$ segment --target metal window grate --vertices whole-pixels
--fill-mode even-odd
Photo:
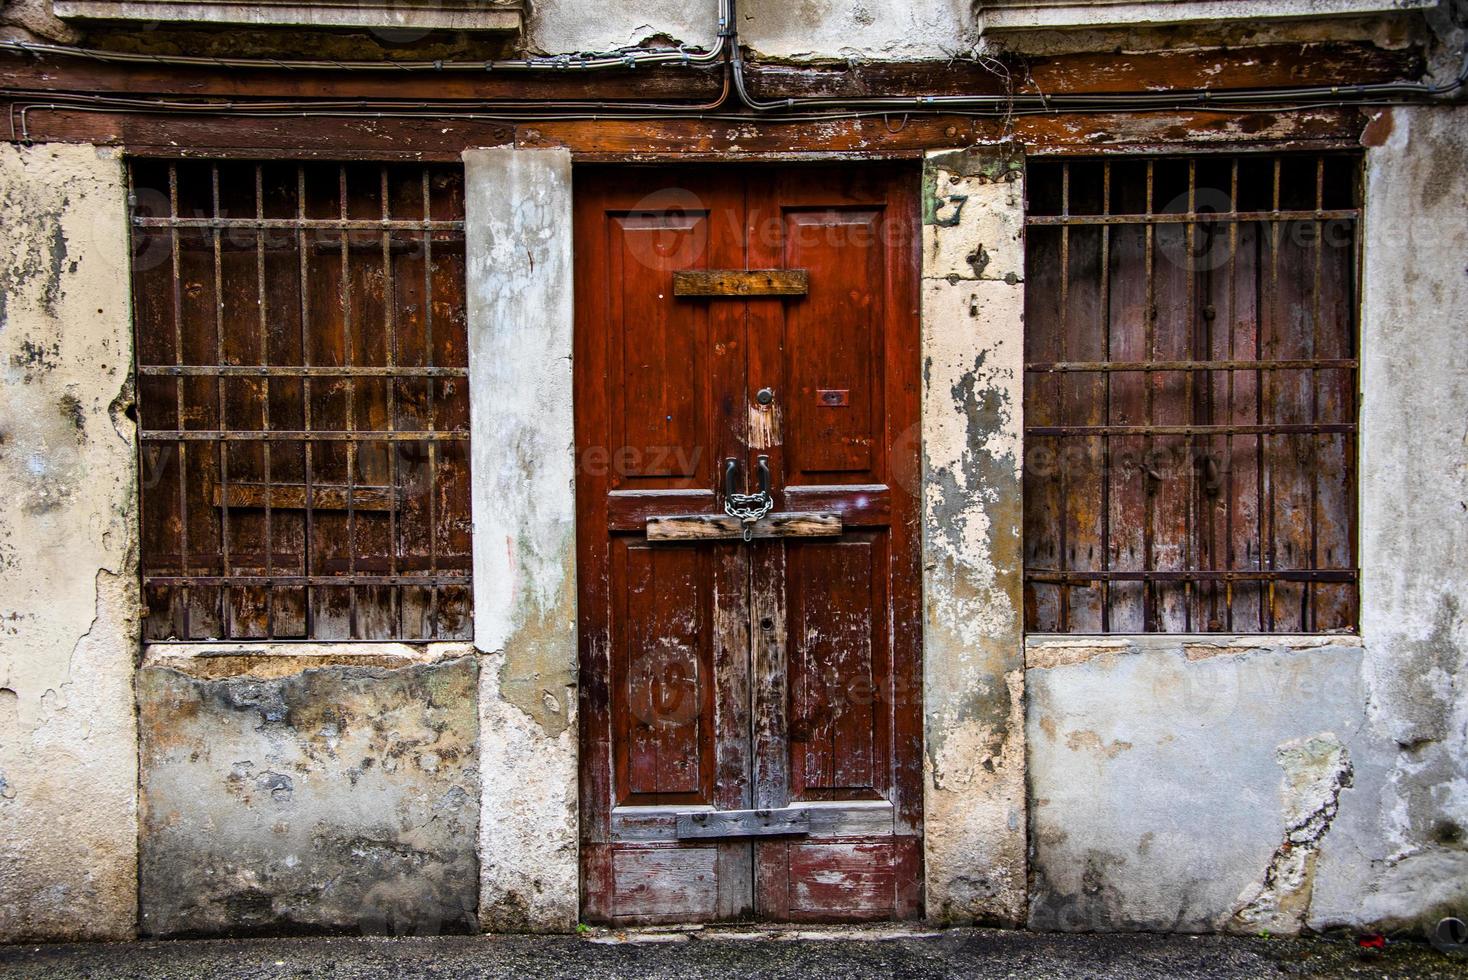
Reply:
[[[150,640],[250,639],[399,640],[457,639],[471,636],[468,404],[461,173],[450,167],[139,161],[130,166],[138,395],[145,635]]]
[[[1033,161],[1028,178],[1025,415],[1025,618],[1027,630],[1061,632],[1320,632],[1353,630],[1357,627],[1356,469],[1359,156],[1329,153]]]

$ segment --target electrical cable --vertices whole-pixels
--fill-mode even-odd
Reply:
[[[209,115],[255,118],[447,119],[514,123],[538,120],[582,121],[683,119],[740,122],[753,121],[812,122],[884,117],[895,113],[990,118],[1069,112],[1206,110],[1257,111],[1269,106],[1278,111],[1353,105],[1388,105],[1447,96],[1468,85],[1468,52],[1453,80],[1437,85],[1414,81],[1322,86],[1139,93],[950,95],[755,98],[747,88],[743,55],[735,26],[733,0],[718,0],[718,38],[707,51],[691,52],[686,48],[530,58],[505,61],[360,62],[219,58],[208,56],[149,55],[0,40],[0,49],[178,66],[417,71],[605,69],[671,61],[689,65],[725,64],[723,87],[717,99],[704,103],[664,103],[645,101],[545,100],[414,102],[376,99],[293,101],[184,100],[100,95],[96,93],[16,91],[11,94],[44,100],[20,105],[18,128],[12,104],[12,135],[28,141],[27,113],[36,110]]]

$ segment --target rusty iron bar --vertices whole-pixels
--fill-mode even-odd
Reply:
[[[393,241],[391,232],[385,228],[381,234],[384,326],[386,337],[385,350],[388,370],[397,370],[396,300],[397,290],[392,259]],[[394,507],[388,511],[389,531],[388,530],[390,570],[394,576],[399,572],[398,557],[402,546],[398,508]],[[380,217],[384,222],[391,219],[390,203],[391,190],[387,165],[383,165],[379,170]],[[387,384],[387,404],[386,423],[389,431],[397,431],[396,380]],[[404,633],[402,594],[401,590],[394,590],[390,599],[397,634]],[[400,477],[396,453],[389,453],[389,485],[397,489]]]
[[[133,216],[133,226],[142,228],[197,229],[218,231],[235,229],[246,230],[279,230],[288,231],[311,230],[391,232],[395,231],[420,232],[464,232],[464,221],[457,220],[353,219],[309,218],[302,215],[294,218],[274,218],[180,217]]]
[[[1104,223],[1100,229],[1102,234],[1100,272],[1103,357],[1110,363],[1112,354],[1111,293],[1111,280],[1110,267],[1112,226]],[[1111,473],[1104,470],[1101,475],[1101,561],[1103,570],[1111,570],[1111,528],[1110,524],[1111,492]],[[1103,162],[1102,215],[1111,215],[1112,162],[1108,159]],[[1102,594],[1101,623],[1103,631],[1110,632],[1112,592],[1110,579],[1103,582]],[[1103,418],[1109,421],[1112,414],[1112,377],[1108,374],[1103,377],[1104,389],[1104,405]],[[1102,459],[1111,459],[1111,443],[1109,434],[1102,434]]]
[[[1063,360],[1066,356],[1069,336],[1070,236],[1070,226],[1064,223],[1061,227],[1060,264],[1060,327],[1059,331],[1060,353]],[[1070,215],[1071,168],[1070,161],[1064,161],[1061,170],[1061,206],[1062,218]],[[1062,589],[1059,597],[1061,629],[1066,631],[1070,630],[1071,612],[1071,597],[1069,589]],[[1068,520],[1061,520],[1059,530],[1059,548],[1058,557],[1063,567],[1068,564]],[[1068,500],[1068,472],[1063,467],[1059,474],[1059,494],[1062,501]],[[1065,378],[1060,381],[1060,403],[1064,405],[1068,391]]]
[[[424,292],[422,304],[426,339],[425,350],[427,363],[431,366],[435,360],[432,274],[433,264],[433,241],[431,237],[424,237]],[[429,493],[429,554],[431,571],[437,571],[437,493]],[[425,168],[421,174],[422,221],[432,221],[432,189],[429,174]],[[431,634],[437,635],[439,631],[439,589],[435,586],[430,589],[429,621]],[[436,487],[438,479],[438,445],[430,441],[428,449],[430,487]],[[428,425],[437,426],[437,407],[435,399],[435,385],[431,380],[427,387]]]
[[[220,574],[219,556],[192,556],[188,566],[181,565],[176,554],[159,553],[153,556],[171,567],[182,567],[187,571],[145,571],[146,575]],[[258,551],[236,550],[234,554],[234,566],[251,574],[264,575],[262,571],[249,571],[263,566],[263,555]],[[358,558],[358,569],[363,572],[392,573],[389,560],[382,555]],[[346,570],[346,558],[335,557],[322,560],[323,574],[340,575]],[[404,561],[396,574],[404,574],[404,566],[415,574],[428,572],[426,555]],[[468,557],[462,557],[442,565],[446,569],[467,571],[472,563]],[[269,573],[271,578],[299,573],[289,570]],[[295,562],[301,556],[292,553],[280,556]]]
[[[1315,270],[1312,294],[1311,336],[1309,340],[1309,355],[1320,356],[1320,281],[1324,274],[1324,243],[1321,239],[1321,223],[1315,221]],[[1316,566],[1320,561],[1320,474],[1314,473],[1309,481],[1309,563]],[[1314,632],[1320,621],[1320,608],[1314,585],[1305,585],[1305,615],[1300,617]],[[1309,375],[1309,421],[1320,421],[1320,370],[1314,368]],[[1323,208],[1326,203],[1326,157],[1315,157],[1315,208]]]
[[[436,215],[428,167],[421,168],[422,218],[402,219],[391,215],[389,167],[378,168],[380,219],[352,218],[346,165],[297,164],[291,177],[296,199],[290,218],[266,218],[263,169],[253,165],[253,216],[226,217],[221,163],[166,165],[168,217],[133,215],[135,235],[166,234],[171,260],[172,350],[164,363],[147,364],[139,346],[134,366],[138,377],[172,378],[172,418],[139,433],[140,444],[170,446],[180,469],[174,540],[178,554],[145,554],[143,585],[170,591],[172,622],[165,620],[160,631],[186,642],[206,633],[226,639],[259,638],[260,624],[239,619],[234,598],[259,585],[264,595],[249,594],[255,615],[264,614],[264,639],[278,636],[277,588],[304,587],[305,636],[318,636],[318,602],[311,590],[328,586],[348,590],[351,610],[344,629],[348,640],[366,640],[367,620],[360,618],[358,587],[399,586],[386,595],[374,594],[373,630],[408,642],[439,637],[441,588],[467,588],[473,573],[439,557],[438,443],[468,442],[467,428],[438,429],[437,382],[467,379],[468,368],[436,366],[433,340],[435,249],[462,250],[464,221]],[[387,556],[358,555],[358,466],[363,445],[424,443],[428,454],[427,559],[404,554],[403,528],[396,509],[389,508]],[[300,489],[306,544],[296,555],[277,555],[278,499],[264,495],[264,540],[237,549],[229,445],[258,443],[266,488],[276,486],[270,447],[278,443],[302,445],[293,485]],[[292,235],[297,295],[290,300],[299,325],[299,364],[271,364],[271,326],[281,315],[268,297],[272,229]],[[360,342],[379,326],[353,320],[360,245],[345,232],[370,232],[380,256],[385,303],[380,326],[386,337],[386,364],[361,364]],[[424,262],[422,309],[428,340],[421,364],[403,365],[398,328],[396,258],[405,253],[403,233],[414,234],[412,254]],[[321,443],[345,445],[346,557],[322,560],[316,495],[322,462],[342,457],[312,452]],[[258,357],[229,349],[224,294],[231,273],[223,252],[252,251]],[[338,293],[343,364],[312,364],[322,271],[341,274],[326,290]],[[190,518],[199,484],[216,465],[212,522],[219,533],[218,551],[198,553],[196,520]],[[313,380],[344,381],[344,427],[317,427],[325,419],[313,418]],[[336,218],[307,218],[309,168],[336,171]],[[358,383],[376,378],[386,382],[387,414],[379,429],[362,429],[356,404]],[[428,410],[423,429],[402,429],[398,384],[415,380],[427,381]],[[302,428],[272,429],[271,382],[294,382]],[[257,406],[249,411],[259,430],[235,428],[235,402],[225,394],[225,378],[251,382]],[[185,309],[193,252],[213,273],[202,272],[203,282],[212,284],[213,311]],[[208,198],[192,216],[183,216],[182,171],[197,166]],[[408,627],[403,588],[422,588],[430,597],[426,622]],[[202,356],[186,343],[193,320],[207,320],[213,349]],[[327,250],[307,247],[311,230],[340,233]],[[401,476],[398,453],[387,453],[390,486],[397,487]],[[225,238],[226,230],[248,232],[248,248]],[[280,635],[302,635],[299,618]],[[144,392],[139,392],[140,417],[149,420]],[[321,574],[340,562],[347,574]],[[195,613],[218,619],[199,627]],[[127,175],[136,201],[134,166]],[[183,574],[210,567],[214,574]],[[385,567],[391,574],[363,574]],[[428,573],[415,571],[425,559]],[[190,443],[206,447],[192,454]]]
[[[297,201],[296,228],[298,255],[298,286],[301,356],[302,364],[309,364],[311,346],[310,329],[309,256],[306,221],[307,191],[306,168],[304,164],[297,164]],[[307,577],[312,573],[315,548],[315,510],[308,505],[304,511],[305,543],[303,550],[303,566]],[[314,493],[314,442],[306,442],[303,448],[305,500],[309,503]],[[304,377],[301,384],[303,421],[307,429],[312,429],[312,378]],[[304,617],[307,636],[316,636],[315,604],[308,584],[304,596]]]
[[[433,575],[418,576],[408,575],[257,575],[143,575],[144,585],[267,586],[291,587],[312,586],[403,585],[413,586],[466,585],[470,580],[470,573],[454,574],[442,570]]]
[[[1188,485],[1184,513],[1183,564],[1184,568],[1194,568],[1198,564],[1195,549],[1195,513],[1199,503],[1195,483],[1195,467],[1187,467],[1183,473]],[[1184,262],[1186,277],[1186,300],[1184,306],[1188,319],[1187,343],[1193,352],[1197,352],[1197,313],[1195,271],[1194,262]],[[1196,157],[1187,160],[1187,212],[1192,215],[1196,210]],[[1183,611],[1185,632],[1193,630],[1192,611],[1194,595],[1193,581],[1183,580]],[[1198,418],[1196,374],[1189,372],[1182,375],[1187,394],[1186,401],[1192,418]],[[1196,222],[1190,221],[1183,225],[1185,237],[1185,255],[1191,258],[1197,254],[1195,246]],[[1189,451],[1197,458],[1197,433],[1188,436]],[[1149,375],[1147,380],[1150,385],[1154,379]]]
[[[1037,426],[1028,428],[1028,434],[1036,436],[1096,436],[1105,435],[1172,436],[1246,434],[1265,435],[1352,433],[1358,428],[1355,423],[1338,422],[1334,423],[1288,423],[1232,425],[1226,424],[1174,425],[1093,425]]]
[[[340,377],[435,378],[439,377],[464,378],[468,376],[468,368],[438,367],[353,366],[333,366],[301,365],[297,366],[220,364],[216,365],[139,365],[139,374],[151,376],[190,377],[255,377],[292,379],[307,377]]]
[[[355,430],[278,430],[268,431],[246,430],[143,430],[140,434],[141,440],[149,442],[230,441],[310,442],[331,441],[364,442],[438,442],[467,441],[470,437],[468,430],[423,430],[419,431]]]
[[[1286,170],[1283,155],[1263,158],[1273,177],[1265,185],[1267,210],[1198,211],[1202,163],[1195,157],[1171,161],[1186,165],[1186,210],[1176,212],[1155,210],[1163,162],[1148,157],[1135,188],[1141,201],[1115,195],[1114,160],[1057,160],[1058,214],[1031,214],[1025,224],[1059,229],[1059,360],[1026,363],[1027,377],[1059,376],[1062,407],[1074,401],[1066,377],[1104,376],[1105,424],[1027,425],[1026,436],[1100,440],[1103,460],[1110,458],[1111,438],[1141,437],[1150,455],[1154,437],[1181,437],[1194,454],[1233,456],[1236,438],[1254,438],[1255,548],[1234,538],[1239,531],[1234,466],[1206,482],[1191,469],[1177,477],[1186,486],[1185,541],[1164,539],[1157,494],[1148,492],[1142,506],[1141,570],[1124,572],[1113,569],[1113,479],[1108,467],[1100,475],[1100,542],[1069,541],[1073,515],[1058,522],[1058,570],[1026,568],[1026,582],[1059,585],[1054,621],[1062,632],[1075,629],[1071,588],[1101,590],[1101,631],[1113,630],[1111,582],[1141,582],[1143,629],[1250,629],[1249,623],[1235,623],[1236,583],[1258,583],[1257,630],[1271,632],[1287,618],[1301,629],[1323,630],[1322,601],[1326,584],[1352,586],[1349,622],[1357,623],[1359,568],[1317,569],[1323,555],[1324,473],[1308,474],[1307,542],[1281,541],[1275,452],[1295,446],[1343,447],[1349,498],[1354,501],[1356,374],[1359,370],[1350,293],[1340,307],[1324,304],[1323,222],[1346,221],[1359,253],[1359,207],[1328,207],[1326,155],[1307,159],[1311,176]],[[1130,326],[1112,319],[1112,230],[1129,225],[1143,228],[1145,302],[1138,325],[1146,353],[1141,360],[1112,361],[1114,335]],[[1189,347],[1184,356],[1158,360],[1160,304],[1166,305],[1159,265],[1162,226],[1179,227],[1186,256],[1225,234],[1228,247],[1223,266],[1187,264],[1165,288],[1186,291],[1187,329],[1177,336]],[[1082,276],[1098,277],[1104,355],[1094,362],[1066,358],[1070,328],[1080,329],[1070,299]],[[1276,356],[1290,322],[1282,307],[1286,276],[1298,276],[1309,356]],[[1112,377],[1145,376],[1141,424],[1114,424]],[[1306,421],[1269,421],[1284,409],[1275,404],[1284,372],[1300,372],[1309,377]],[[1307,266],[1286,270],[1284,230],[1290,221],[1313,224],[1316,234],[1301,256],[1315,258],[1313,278]],[[1100,235],[1100,262],[1073,268],[1070,229],[1095,225]],[[1191,414],[1168,425],[1158,421],[1156,396],[1169,373]],[[1101,194],[1099,206],[1088,198],[1077,215],[1076,167],[1096,166]],[[1226,188],[1231,209],[1240,205],[1240,156],[1227,162]],[[1312,569],[1279,569],[1286,547],[1297,547]],[[1327,329],[1345,334],[1344,356],[1324,357]],[[1237,273],[1252,275],[1252,306],[1239,304]],[[1176,546],[1182,568],[1157,569],[1162,548]],[[1252,424],[1235,387],[1253,379]],[[1321,384],[1344,385],[1344,404],[1325,401]],[[1349,566],[1354,560],[1358,532],[1353,510],[1342,516],[1350,525]],[[1181,583],[1179,609],[1157,589],[1166,582]],[[1068,499],[1066,467],[1054,473],[1062,500]],[[1253,325],[1249,348],[1238,348],[1239,331]],[[1091,557],[1069,553],[1085,543]],[[1304,589],[1283,589],[1284,583],[1304,583]],[[1285,207],[1308,199],[1313,207]],[[1090,561],[1099,571],[1076,568]]]
[[[229,470],[228,442],[219,440],[216,444],[219,483],[222,494],[222,505],[218,510],[220,544],[224,576],[231,575],[230,547]],[[222,363],[226,360],[225,343],[223,281],[223,270],[220,229],[212,229],[213,297],[215,336],[215,360]],[[216,617],[226,635],[231,632],[232,591],[227,584],[217,594],[219,604]],[[213,381],[217,399],[218,426],[222,429],[228,428],[226,385],[221,378]],[[213,214],[217,217],[221,213],[219,167],[217,162],[210,165],[210,191]]]
[[[1156,336],[1157,307],[1155,274],[1156,224],[1151,221],[1154,212],[1155,160],[1149,159],[1146,164],[1145,189],[1145,213],[1149,220],[1145,225],[1144,260],[1145,294],[1144,320],[1146,360],[1155,360],[1157,355]],[[1149,494],[1144,501],[1143,562],[1145,571],[1155,570],[1156,531],[1155,496]],[[1143,607],[1143,629],[1149,633],[1158,628],[1156,591],[1143,579],[1142,599]],[[1144,386],[1144,416],[1149,427],[1155,420],[1155,390],[1150,382]],[[1146,456],[1150,459],[1155,449],[1149,433],[1145,447]]]
[[[351,367],[354,357],[352,329],[351,282],[351,268],[347,235],[340,238],[339,297],[342,327],[343,355],[347,365]],[[357,570],[358,537],[357,514],[355,495],[355,472],[358,461],[356,440],[347,440],[346,445],[346,500],[349,576],[355,575]],[[346,380],[346,419],[349,432],[356,430],[356,378],[349,376]],[[349,590],[348,636],[359,639],[359,591],[354,587]],[[347,221],[349,212],[347,172],[346,165],[338,165],[339,208],[340,220]],[[308,496],[305,502],[308,508],[315,506],[315,500]]]
[[[1233,534],[1234,528],[1234,496],[1235,492],[1234,469],[1230,466],[1225,473],[1224,519],[1225,529],[1225,568],[1230,571],[1234,570],[1235,555]],[[1226,283],[1233,285],[1237,273],[1239,223],[1232,223],[1228,226],[1229,244]],[[1224,625],[1227,630],[1234,630],[1234,597],[1232,581],[1224,580]],[[1225,415],[1230,421],[1234,419],[1236,374],[1229,370],[1226,376]],[[1230,202],[1237,202],[1239,198],[1239,160],[1236,156],[1230,162]],[[1229,328],[1227,348],[1230,362],[1236,357],[1236,332]],[[1225,458],[1232,460],[1234,447],[1234,433],[1224,435],[1225,445]],[[1234,319],[1236,298],[1231,289],[1229,293],[1229,323]]]
[[[257,229],[255,236],[256,270],[256,288],[259,308],[258,327],[259,359],[263,369],[269,362],[269,346],[264,229]],[[267,492],[265,496],[264,517],[265,569],[267,575],[274,571],[274,557],[273,494]],[[264,219],[264,199],[263,166],[257,162],[254,167],[255,199],[256,219]],[[262,387],[260,428],[267,430],[271,429],[270,410],[270,386],[268,376]],[[266,636],[275,636],[275,589],[266,589]],[[262,444],[264,485],[272,486],[272,446],[269,442]]]
[[[1297,222],[1312,223],[1337,220],[1357,220],[1360,216],[1360,209],[1322,209],[1316,210],[1294,210],[1239,212],[1168,212],[1151,214],[1041,215],[1026,215],[1025,224],[1032,226],[1074,226],[1097,225],[1103,226],[1180,224],[1193,225],[1264,222]]]
[[[1122,571],[1118,570],[1059,570],[1029,569],[1026,574],[1031,581],[1065,583],[1099,581],[1185,582],[1194,581],[1285,581],[1353,583],[1357,577],[1354,569],[1280,569],[1265,571],[1248,571],[1211,569]]]
[[[1353,370],[1358,368],[1359,360],[1338,358],[1315,360],[1305,359],[1258,361],[1242,360],[1156,361],[1040,362],[1025,364],[1025,371],[1038,373],[1121,372],[1188,372],[1243,371],[1326,370]]]
[[[1265,452],[1266,438],[1255,439],[1260,471],[1263,475],[1266,491],[1260,498],[1261,521],[1268,520],[1268,535],[1261,540],[1261,561],[1266,562],[1269,569],[1275,569],[1277,557],[1276,544],[1277,520],[1275,505],[1276,484],[1271,464],[1274,458]],[[1288,317],[1276,316],[1280,294],[1279,257],[1283,227],[1276,222],[1268,227],[1270,243],[1270,278],[1268,304],[1260,305],[1260,325],[1257,333],[1258,355],[1264,357],[1265,318],[1263,314],[1267,308],[1271,339],[1278,341],[1280,324],[1288,322]],[[1272,210],[1277,213],[1281,211],[1283,159],[1277,156],[1273,161]],[[1260,375],[1259,388],[1262,396],[1257,404],[1259,424],[1263,424],[1265,404],[1273,407],[1272,374]],[[1277,594],[1274,579],[1267,581],[1266,621],[1263,628],[1270,632],[1275,631]]]
[[[172,227],[169,231],[171,252],[172,290],[172,309],[174,333],[174,359],[176,364],[182,364],[184,360],[181,251],[178,230]],[[175,443],[175,449],[179,465],[179,521],[180,551],[186,568],[190,551],[188,508],[188,487],[190,483],[187,470],[188,446],[183,443]],[[176,217],[179,209],[177,164],[170,163],[168,170],[170,216]],[[183,424],[187,408],[185,384],[179,381],[175,386],[177,424]],[[192,591],[185,588],[183,595],[183,628],[186,635],[191,635]]]

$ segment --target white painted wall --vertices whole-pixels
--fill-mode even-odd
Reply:
[[[120,155],[88,145],[0,145],[0,207],[6,230],[0,249],[0,601],[0,940],[117,939],[133,936],[136,916],[137,770],[132,675],[138,640],[135,427],[128,415],[132,356],[125,193]]]
[[[573,336],[571,152],[491,148],[465,151],[467,281],[473,477],[475,644],[480,651],[481,876],[480,919],[486,930],[570,931],[579,912],[576,671],[577,667],[574,454],[571,353]]]

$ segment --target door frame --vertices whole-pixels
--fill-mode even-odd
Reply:
[[[618,290],[577,299],[574,357],[592,361],[575,372],[578,472],[591,483],[577,488],[578,561],[591,563],[578,574],[579,611],[581,804],[582,904],[599,922],[677,922],[673,885],[667,896],[653,893],[647,880],[687,881],[688,904],[723,919],[756,915],[793,920],[912,918],[921,909],[921,573],[919,523],[919,249],[918,170],[884,161],[841,166],[839,178],[828,161],[814,181],[804,178],[801,167],[786,161],[760,168],[758,179],[742,181],[753,169],[708,163],[678,166],[601,167],[579,171],[574,180],[577,285],[622,275],[618,250],[604,253],[603,207],[625,212],[667,194],[670,207],[687,204],[673,188],[686,187],[706,202],[709,261],[715,267],[770,267],[783,261],[758,234],[784,207],[815,208],[823,227],[844,228],[848,219],[820,208],[853,208],[852,215],[870,214],[878,239],[868,253],[881,270],[872,281],[885,284],[872,295],[877,315],[868,370],[878,385],[852,388],[875,415],[872,436],[883,448],[848,492],[820,471],[803,471],[821,457],[791,456],[800,420],[818,421],[796,394],[796,378],[805,373],[787,355],[765,356],[808,334],[796,324],[821,309],[761,298],[713,299],[678,315],[692,319],[678,329],[705,337],[690,354],[712,377],[734,385],[725,395],[699,393],[693,413],[682,424],[699,426],[673,438],[681,445],[690,437],[710,456],[694,466],[654,467],[653,472],[688,473],[687,477],[655,477],[652,486],[689,487],[681,490],[637,490],[648,475],[619,479],[609,471],[608,460],[624,452],[618,432],[620,385],[605,380],[618,376],[619,342],[604,348],[603,318],[619,316]],[[809,509],[805,501],[813,490],[819,507],[853,507],[847,521],[856,521],[842,539],[857,547],[869,525],[876,533],[879,584],[871,616],[879,639],[872,668],[878,671],[875,759],[883,760],[871,777],[888,801],[884,830],[864,789],[841,805],[844,796],[786,799],[788,766],[802,758],[788,742],[784,720],[797,677],[787,673],[786,625],[773,633],[754,624],[773,619],[785,624],[784,567],[798,552],[777,542],[695,545],[694,569],[659,574],[708,575],[710,596],[727,595],[740,567],[754,588],[728,610],[720,603],[695,637],[685,637],[681,646],[710,680],[703,694],[703,722],[704,780],[718,772],[720,783],[676,806],[674,797],[645,797],[658,813],[624,798],[629,789],[618,733],[625,739],[628,706],[606,682],[626,675],[624,644],[605,611],[629,600],[616,585],[630,572],[633,553],[640,552],[639,569],[650,557],[634,535],[618,545],[616,530],[632,534],[648,506],[701,513],[717,507],[711,487],[720,480],[716,462],[733,453],[750,470],[757,452],[766,449],[786,508]],[[720,810],[808,806],[822,828],[807,838],[673,842],[670,813],[694,808],[704,798]],[[763,445],[753,416],[760,411],[745,371],[756,371],[780,389],[774,410],[784,403],[786,424],[795,426],[783,439]],[[813,884],[840,867],[851,891],[824,893],[826,886]],[[624,889],[645,907],[633,913],[612,897]],[[818,300],[813,286],[812,302],[842,305],[826,284]],[[817,543],[797,548],[800,555],[822,555]],[[655,544],[678,569],[687,563]],[[795,896],[820,905],[801,910]],[[792,646],[787,661],[793,671],[798,659]],[[743,436],[747,401],[751,430]],[[792,596],[791,616],[804,605]],[[771,329],[785,340],[772,347]],[[803,459],[802,471],[784,471]]]
[[[576,926],[580,908],[574,459],[571,401],[572,311],[570,289],[572,155],[564,148],[498,147],[466,151],[472,423],[481,452],[474,459],[476,647],[481,651],[480,707],[484,780],[481,789],[481,925],[490,930],[568,931]],[[922,166],[921,390],[924,734],[924,882],[926,916],[935,921],[1022,924],[1025,918],[1026,836],[1020,553],[1023,303],[1023,153],[1013,144],[926,152]],[[873,154],[766,154],[754,162],[861,160]],[[506,446],[539,446],[534,456],[504,451]],[[648,163],[687,162],[689,155],[668,154]],[[604,153],[584,162],[613,162]]]

